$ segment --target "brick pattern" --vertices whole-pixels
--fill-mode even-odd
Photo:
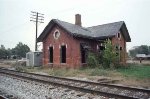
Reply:
[[[120,45],[118,46],[122,47],[122,50],[118,53],[120,53],[120,63],[124,65],[126,64],[126,42],[122,34],[120,32],[121,38],[118,38],[116,33],[116,36],[112,38],[112,42],[113,46]]]
[[[80,60],[81,60],[80,53],[80,42],[77,40],[72,36],[62,29],[60,27],[56,26],[50,31],[49,35],[47,35],[47,36],[43,42],[43,64],[46,65],[49,63],[49,52],[48,48],[49,46],[53,46],[54,47],[53,56],[53,64],[50,65],[57,66],[70,66],[74,67],[82,65],[79,63],[81,63]],[[66,45],[67,49],[66,47],[66,64],[64,63],[60,63],[60,49],[61,45]],[[56,29],[59,30],[60,34],[60,37],[58,39],[54,39],[54,36],[53,35]]]
[[[92,50],[95,52],[97,51],[97,44],[99,44],[100,43],[92,40],[77,38],[74,37],[61,28],[59,26],[55,25],[48,35],[46,37],[43,42],[43,65],[48,66],[58,67],[62,67],[66,66],[67,67],[78,68],[80,66],[85,65],[87,64],[82,64],[81,61],[80,44],[81,43],[85,42],[89,44],[90,45]],[[123,63],[127,62],[125,60],[126,47],[126,43],[122,35],[121,34],[121,39],[118,39],[117,36],[113,37],[112,39],[112,43],[113,45],[118,44],[123,48],[122,55],[122,63]],[[60,63],[60,49],[61,45],[66,45],[67,49],[66,47],[66,63]],[[50,64],[49,61],[49,49],[47,49],[51,46],[53,46],[53,64]],[[54,39],[54,32],[59,29],[60,35],[58,39]]]

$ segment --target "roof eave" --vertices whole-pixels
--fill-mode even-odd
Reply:
[[[45,37],[54,24],[55,23],[54,20],[51,20],[45,28],[38,38],[37,37],[37,42],[42,42]]]
[[[116,35],[108,35],[110,36],[105,36],[95,37],[96,40],[101,40],[104,39],[102,40],[109,39],[115,36]]]
[[[54,18],[53,21],[52,19],[46,27],[41,34],[37,39],[37,42],[42,42],[45,37],[52,28],[54,25],[54,24],[58,24],[57,25],[68,33],[72,35],[72,33],[65,28],[56,21],[55,20]]]
[[[131,39],[127,28],[125,22],[124,22],[121,28],[124,27],[125,31],[127,34],[125,34],[126,43],[127,42],[131,42]]]
[[[81,34],[72,33],[74,37],[81,38],[89,39],[94,40],[94,38],[90,36],[81,35]]]

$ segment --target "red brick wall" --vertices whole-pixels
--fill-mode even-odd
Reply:
[[[122,34],[120,33],[121,34],[121,38],[120,39],[117,37],[117,33],[116,36],[112,38],[112,44],[115,45],[113,46],[118,45],[123,48],[121,52],[120,50],[121,58],[120,56],[121,60],[120,58],[120,63],[125,64],[126,62],[126,42]]]
[[[99,44],[98,42],[91,40],[77,38],[74,37],[58,26],[56,26],[58,25],[54,26],[52,30],[50,32],[46,37],[43,42],[43,65],[47,66],[62,67],[64,66],[71,67],[75,68],[84,65],[81,62],[80,43],[85,42],[89,44],[91,46],[92,50],[96,52],[97,50],[97,44]],[[112,44],[114,45],[119,44],[123,49],[123,53],[121,53],[122,55],[122,63],[123,63],[127,62],[125,60],[126,47],[126,43],[122,35],[121,34],[121,39],[119,40],[116,36],[112,38]],[[66,51],[66,62],[65,64],[60,62],[60,49],[61,45],[65,45],[67,46]],[[53,64],[49,64],[49,49],[47,49],[51,46],[53,46],[54,47],[53,52]],[[53,37],[54,32],[56,29],[59,30],[60,34],[60,37],[58,39],[54,39],[54,35]]]
[[[49,35],[47,35],[47,36],[43,42],[43,63],[44,65],[48,65],[49,63],[49,50],[48,48],[50,45],[54,47],[53,54],[53,64],[50,65],[57,66],[73,66],[71,67],[80,66],[81,64],[80,49],[80,42],[77,40],[72,36],[62,29],[60,27],[56,26],[50,31]],[[67,46],[66,51],[66,64],[62,63],[60,63],[60,46],[63,45],[63,44]],[[53,37],[54,32],[57,28],[58,29],[60,33],[60,37],[58,39],[54,39],[54,35]]]

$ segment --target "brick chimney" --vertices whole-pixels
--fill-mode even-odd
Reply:
[[[82,26],[81,19],[81,15],[80,14],[76,14],[75,17],[75,25]]]

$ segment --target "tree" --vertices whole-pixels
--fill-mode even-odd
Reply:
[[[150,54],[150,45],[148,48],[148,51],[149,49],[148,54]]]
[[[11,54],[12,55],[16,58],[18,58],[16,56],[22,57],[26,57],[26,53],[30,51],[30,48],[26,45],[20,42],[15,46],[17,47],[11,49],[10,48],[6,49],[5,49],[4,45],[1,45],[0,48],[0,59],[5,59],[10,58]]]
[[[1,49],[5,49],[4,45],[0,45],[2,46],[0,47]]]
[[[136,54],[146,54],[146,55],[150,54],[150,46],[144,45],[140,45],[142,46],[139,46],[133,49],[129,50],[130,56],[132,57],[136,57]]]
[[[139,48],[139,49],[138,53],[142,54],[146,54],[147,56],[148,52],[148,46],[146,45],[141,45]]]
[[[136,48],[132,50],[129,50],[129,53],[131,57],[136,57],[136,55],[138,52],[137,48]]]
[[[103,67],[106,68],[110,68],[112,65],[113,67],[117,64],[115,63],[119,63],[117,61],[119,60],[117,54],[116,56],[116,51],[113,47],[113,45],[112,45],[110,40],[108,39],[109,40],[105,41],[105,49],[103,53]]]
[[[0,58],[5,59],[6,59],[8,55],[7,56],[7,51],[4,46],[5,45],[1,45],[0,48]]]
[[[30,51],[30,48],[26,45],[20,42],[19,42],[13,50],[12,48],[12,52],[15,56],[15,54],[19,56],[20,57],[26,57],[26,53]]]

